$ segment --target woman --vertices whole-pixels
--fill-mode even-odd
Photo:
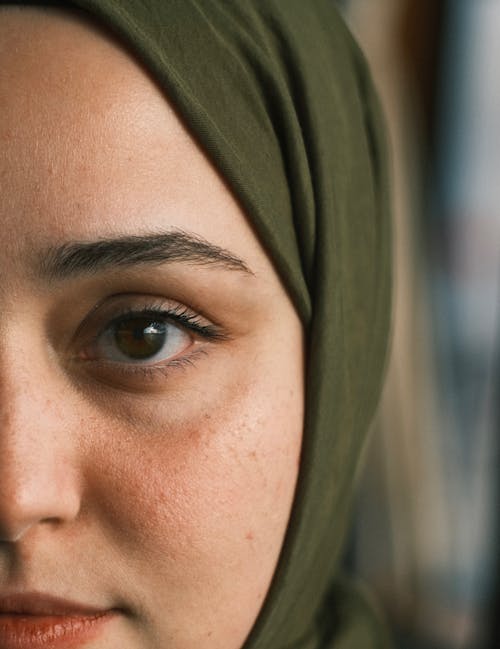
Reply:
[[[358,457],[379,393],[387,339],[389,303],[389,233],[384,156],[374,99],[364,62],[328,0],[115,2],[83,0],[56,8],[6,5],[0,12],[1,191],[0,220],[8,241],[1,258],[2,351],[1,356],[0,643],[1,649],[76,646],[131,649],[366,648],[384,645],[383,635],[367,602],[337,573]]]

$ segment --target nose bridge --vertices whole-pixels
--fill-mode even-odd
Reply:
[[[55,431],[53,426],[58,418],[49,398],[43,398],[43,392],[46,387],[45,382],[36,389],[9,376],[0,378],[0,488],[10,475],[21,474],[28,465],[42,465],[55,449]]]
[[[53,523],[66,521],[75,517],[79,509],[79,495],[71,449],[71,439],[66,429],[71,425],[65,419],[60,397],[55,390],[55,381],[50,379],[40,364],[34,362],[31,368],[26,367],[24,361],[15,363],[5,348],[5,342],[0,347],[0,376],[0,541],[17,541],[32,527],[49,521]]]

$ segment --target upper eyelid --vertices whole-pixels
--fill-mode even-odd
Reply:
[[[160,317],[167,319],[175,320],[175,316],[167,309],[153,309],[151,307],[143,309],[136,309],[126,310],[111,317],[107,322],[107,326],[115,322],[122,320],[134,319],[134,318],[151,316],[151,318]]]
[[[122,295],[111,296],[97,303],[83,318],[76,329],[74,337],[77,338],[85,328],[92,325],[96,320],[102,322],[99,328],[104,331],[106,327],[114,321],[129,315],[140,315],[146,313],[154,313],[160,315],[169,316],[173,319],[173,313],[176,308],[188,309],[179,303],[175,303],[175,306],[170,306],[174,303],[166,298],[159,298],[155,301],[149,296],[132,295],[128,296]],[[143,300],[146,296],[149,300],[140,304],[136,304],[142,296]],[[123,300],[123,306],[120,306],[120,300]],[[117,306],[112,303],[118,302]],[[194,316],[197,314],[193,311]],[[111,300],[111,304],[107,303]],[[127,299],[131,301],[126,302]]]

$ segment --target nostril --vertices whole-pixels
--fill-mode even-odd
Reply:
[[[29,523],[23,526],[12,526],[8,527],[0,524],[0,543],[15,543],[21,540],[24,536],[26,532],[31,526]]]
[[[16,515],[5,516],[0,514],[0,542],[9,543],[14,543],[20,541],[30,530],[40,526],[53,527],[57,527],[65,523],[63,518],[55,516],[39,517],[34,511],[31,515],[26,512],[22,516]]]
[[[63,523],[63,520],[59,517],[51,516],[53,517],[47,517],[40,520],[39,523],[44,525],[51,526],[57,526]]]

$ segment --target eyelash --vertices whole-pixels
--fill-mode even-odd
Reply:
[[[139,309],[129,307],[123,310],[111,319],[99,333],[98,336],[111,326],[123,320],[139,317],[143,317],[162,318],[167,321],[170,321],[209,340],[218,340],[225,337],[220,328],[215,325],[203,325],[200,316],[191,312],[185,307],[180,305],[167,309],[163,305],[151,304]]]

